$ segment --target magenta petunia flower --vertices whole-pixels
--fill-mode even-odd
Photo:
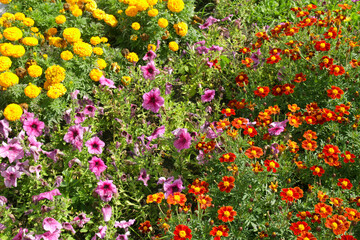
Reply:
[[[97,109],[94,105],[86,105],[83,112],[85,115],[89,115],[90,117],[94,117],[95,115],[95,113]]]
[[[181,128],[183,129],[177,129],[172,132],[175,135],[176,139],[174,142],[174,146],[178,149],[178,152],[183,149],[187,149],[190,148],[192,138],[190,134],[188,133],[186,128]]]
[[[4,138],[8,138],[9,133],[11,132],[11,128],[9,126],[9,122],[5,119],[4,119],[0,121],[0,136],[1,134]]]
[[[116,228],[121,228],[126,229],[133,225],[135,223],[135,219],[131,219],[128,221],[123,220],[119,222],[117,221],[115,221],[114,226]]]
[[[95,156],[93,156],[91,160],[89,162],[89,167],[90,171],[94,173],[96,177],[100,177],[101,173],[105,171],[107,168],[107,167],[103,161],[99,158]]]
[[[168,196],[176,192],[181,192],[186,187],[183,187],[183,183],[181,179],[179,178],[180,179],[176,179],[173,183],[171,179],[171,181],[167,181],[165,182],[163,187],[165,192],[165,198],[167,199]]]
[[[97,235],[100,239],[104,239],[106,235],[107,226],[99,226],[99,231],[100,232],[96,233],[96,237]]]
[[[152,140],[157,138],[161,136],[163,136],[163,135],[165,132],[165,126],[162,126],[156,129],[155,130],[151,135],[152,136],[147,137],[146,139],[151,142]]]
[[[84,129],[82,126],[77,124],[78,125],[71,126],[68,130],[63,139],[65,142],[70,143],[81,152],[83,144],[83,135],[85,130]]]
[[[56,220],[54,218],[50,218],[48,217],[43,220],[43,226],[44,230],[49,231],[52,233],[56,231],[56,230],[60,230],[62,229],[62,225]]]
[[[156,53],[151,50],[147,52],[143,58],[144,61],[153,61],[156,57],[157,56]]]
[[[32,198],[33,202],[35,203],[44,199],[48,199],[48,200],[52,201],[54,200],[54,196],[58,196],[62,195],[58,189],[55,189],[48,192],[45,192],[38,195],[34,195]]]
[[[90,221],[90,218],[87,218],[85,213],[82,213],[80,214],[73,219],[73,222],[80,228],[84,227],[84,223],[85,224]]]
[[[43,240],[58,240],[60,236],[61,232],[60,230],[57,230],[53,232],[48,231],[50,232],[46,232],[43,234],[41,236]]]
[[[160,91],[158,88],[154,88],[149,92],[144,94],[143,97],[143,102],[142,106],[147,110],[149,110],[155,113],[156,113],[159,111],[160,107],[164,105],[164,100],[160,95]]]
[[[117,193],[117,189],[115,185],[112,182],[114,181],[110,180],[104,180],[106,181],[102,181],[98,182],[98,185],[95,191],[100,197],[101,200],[105,202],[107,202],[111,201],[113,194]]]
[[[33,136],[38,137],[42,135],[42,130],[43,130],[45,126],[44,122],[40,121],[36,118],[29,118],[25,120],[24,119],[23,126],[24,130],[25,130],[27,135],[29,136]]]
[[[128,231],[126,232],[124,233],[126,234],[119,234],[115,240],[128,240],[129,238],[128,237],[130,236],[130,232]]]
[[[7,170],[2,172],[1,175],[4,179],[5,186],[8,188],[13,187],[11,186],[17,187],[17,179],[20,178],[21,174],[16,168],[12,167],[8,167]]]
[[[279,135],[285,130],[286,124],[288,121],[289,120],[285,120],[281,122],[274,122],[270,123],[270,125],[268,126],[272,127],[268,129],[270,135],[277,135],[275,136]]]
[[[88,147],[88,152],[91,154],[101,154],[103,150],[104,149],[102,149],[105,145],[106,144],[97,137],[93,137],[84,144]]]
[[[203,102],[209,102],[214,98],[215,94],[215,90],[205,90],[204,95],[201,96],[202,103]]]
[[[63,222],[62,225],[63,228],[68,231],[71,231],[72,234],[75,234],[76,232],[71,224],[72,223],[67,222]]]
[[[55,150],[49,151],[51,152],[43,151],[44,154],[55,162],[57,162],[57,159],[58,161],[60,156],[64,156],[64,153],[58,149],[53,149]]]
[[[112,215],[112,209],[110,205],[106,204],[102,209],[103,217],[105,222],[108,222],[110,219]]]
[[[13,161],[22,159],[24,156],[24,151],[20,144],[20,143],[17,139],[13,138],[15,139],[8,139],[8,143],[3,142],[3,146],[0,146],[0,158],[1,156],[3,158],[8,157],[10,163],[14,162]]]
[[[142,168],[144,169],[141,169],[139,177],[138,176],[138,181],[143,181],[144,185],[147,186],[149,185],[147,183],[150,178],[150,176],[151,175],[147,174],[146,169]]]
[[[110,79],[108,79],[103,76],[101,76],[99,80],[99,83],[104,86],[108,86],[110,88],[116,88],[113,81]]]
[[[147,63],[147,65],[141,67],[141,71],[143,72],[143,77],[146,79],[154,80],[156,76],[156,75],[160,74],[160,72],[156,67],[153,61],[151,61]]]
[[[207,19],[206,19],[205,23],[199,26],[200,29],[206,29],[208,28],[215,23],[219,21],[219,20],[211,16]]]

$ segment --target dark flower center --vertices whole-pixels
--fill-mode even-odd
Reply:
[[[34,122],[31,126],[31,128],[36,129],[37,129],[38,125],[35,123]]]
[[[93,143],[92,147],[97,149],[98,147],[99,149],[99,145],[97,143]]]
[[[103,189],[109,189],[111,187],[107,184],[106,183],[103,187]]]
[[[152,68],[148,68],[148,72],[151,74],[155,73],[154,72],[154,69]]]

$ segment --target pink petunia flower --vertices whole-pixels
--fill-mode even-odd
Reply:
[[[156,57],[157,56],[156,53],[151,50],[147,52],[143,58],[144,61],[153,61]]]
[[[64,136],[63,140],[68,143],[70,143],[81,152],[83,144],[83,135],[85,130],[84,129],[82,126],[77,124],[78,125],[71,126],[68,130],[68,131]]]
[[[80,214],[73,219],[73,222],[80,228],[84,227],[84,223],[85,224],[90,221],[90,218],[86,217],[86,214],[84,213],[82,213]]]
[[[38,137],[42,135],[42,130],[43,130],[45,126],[44,122],[40,121],[36,118],[29,118],[25,120],[24,119],[23,126],[24,130],[25,130],[27,135],[29,136],[33,136]]]
[[[62,225],[56,220],[54,218],[50,218],[48,217],[43,220],[43,226],[44,230],[49,231],[52,233],[56,231],[56,230],[60,230],[62,229]]]
[[[209,102],[214,98],[215,94],[215,90],[205,90],[204,95],[201,96],[202,103],[203,102]]]
[[[112,209],[110,205],[106,204],[102,209],[103,217],[104,217],[104,221],[107,222],[109,221],[112,215]]]
[[[268,126],[272,127],[268,129],[270,135],[277,135],[275,136],[279,135],[285,130],[286,124],[288,121],[289,120],[285,120],[281,122],[274,122],[270,123],[270,125]]]
[[[152,112],[156,113],[159,111],[160,107],[164,105],[164,100],[160,95],[160,91],[158,88],[154,88],[156,89],[153,89],[149,92],[144,94],[143,97],[143,102],[142,106],[147,110],[151,110]]]
[[[84,144],[88,147],[88,152],[91,154],[101,154],[103,150],[104,149],[102,149],[105,145],[106,144],[97,137],[93,137]]]
[[[23,149],[20,144],[20,143],[17,139],[13,138],[15,139],[8,139],[8,143],[3,142],[3,146],[0,146],[0,157],[4,158],[7,157],[8,157],[10,163],[14,162],[13,161],[22,159],[24,157],[24,153]]]
[[[48,200],[52,201],[54,200],[54,196],[58,196],[62,195],[58,189],[55,189],[48,192],[45,192],[38,195],[34,195],[32,198],[33,202],[35,203],[44,199],[48,199]]]
[[[17,179],[20,178],[21,174],[17,169],[11,166],[12,167],[8,167],[7,170],[2,172],[1,175],[4,179],[5,186],[8,188],[13,187],[11,186],[17,187]]]
[[[142,168],[144,169],[141,169],[139,177],[138,176],[138,181],[143,181],[144,185],[147,186],[149,185],[147,183],[150,178],[150,176],[151,175],[147,174],[146,169]]]
[[[103,76],[101,76],[99,80],[99,83],[104,86],[108,86],[110,88],[116,88],[113,81],[110,79],[108,79]]]
[[[113,194],[117,193],[117,189],[115,185],[112,182],[114,181],[110,180],[104,180],[106,181],[102,181],[98,182],[98,185],[95,191],[100,197],[101,200],[105,202],[107,202],[111,201]]]
[[[187,149],[190,148],[192,138],[190,134],[188,133],[186,128],[181,128],[183,129],[177,129],[172,132],[175,135],[176,139],[174,142],[174,146],[178,149],[178,152],[183,149]]]
[[[145,79],[154,80],[157,75],[161,73],[160,72],[156,67],[153,61],[151,61],[147,63],[147,65],[141,67],[141,70]]]
[[[89,167],[90,171],[94,173],[96,177],[100,177],[101,173],[105,171],[107,168],[107,167],[103,161],[99,158],[95,156],[93,156],[91,160],[89,162]]]

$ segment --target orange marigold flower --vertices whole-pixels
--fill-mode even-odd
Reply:
[[[294,113],[295,112],[299,110],[300,110],[300,106],[299,108],[297,104],[294,104],[290,105],[289,103],[288,108],[289,110]]]
[[[250,147],[250,148],[246,150],[245,154],[248,158],[252,159],[255,158],[259,158],[263,155],[263,151],[262,148],[254,146]]]
[[[242,47],[244,48],[239,49],[239,52],[243,54],[245,54],[250,53],[250,49],[246,47]]]
[[[152,227],[150,223],[150,221],[146,221],[142,223],[140,223],[140,227],[138,228],[141,233],[146,234],[152,231]]]
[[[230,126],[230,121],[229,123],[228,119],[222,119],[224,120],[219,120],[219,122],[216,122],[217,126],[215,127],[218,129],[225,129],[229,124]]]
[[[344,233],[348,230],[350,226],[350,222],[346,221],[346,217],[339,215],[335,214],[337,215],[333,215],[331,218],[327,218],[324,226],[332,230],[335,235],[340,235]]]
[[[221,158],[220,156],[220,162],[234,162],[236,158],[236,155],[235,154],[230,152],[230,153],[223,154]]]
[[[258,172],[262,172],[264,170],[261,164],[257,161],[254,165],[254,163],[251,164],[252,168],[253,166],[252,171],[257,174]]]
[[[317,196],[319,200],[319,201],[323,203],[324,202],[326,202],[326,199],[330,198],[328,197],[330,196],[326,195],[327,194],[321,191],[318,191]]]
[[[321,218],[319,214],[315,213],[312,214],[312,218],[311,222],[313,223],[317,222],[315,223],[321,223]]]
[[[298,128],[302,123],[300,118],[294,115],[288,117],[289,123],[290,125],[296,127],[294,128]]]
[[[343,67],[339,65],[331,65],[329,69],[329,74],[332,75],[337,76],[345,74],[345,70],[344,67]]]
[[[222,192],[224,192],[224,191],[228,193],[233,189],[235,185],[234,184],[235,178],[232,176],[225,176],[223,177],[222,178],[222,183],[221,181],[218,185],[219,190]]]
[[[298,168],[299,169],[306,169],[307,167],[304,163],[303,161],[294,161]]]
[[[269,53],[271,55],[276,55],[280,53],[281,53],[282,50],[279,48],[274,48],[270,50]]]
[[[344,163],[349,163],[349,162],[353,163],[355,162],[355,158],[356,156],[348,151],[346,151],[345,154],[341,154],[341,157],[345,158],[343,159]]]
[[[310,14],[308,13],[310,12],[305,11],[298,11],[296,17],[304,17]]]
[[[244,128],[246,127],[248,122],[250,122],[247,119],[243,118],[239,117],[241,118],[237,118],[235,119],[231,122],[232,126],[238,129],[240,128]]]
[[[180,224],[181,225],[177,225],[173,233],[174,233],[174,240],[181,240],[192,239],[192,235],[191,233],[192,231],[188,226]]]
[[[341,187],[343,189],[351,189],[353,186],[349,179],[345,178],[341,178],[339,179],[338,180],[338,181],[337,185]]]
[[[167,203],[173,205],[179,204],[180,206],[184,206],[186,201],[187,201],[186,196],[183,194],[179,192],[175,192],[174,194],[170,194],[167,199]]]
[[[251,67],[251,65],[254,61],[250,58],[246,57],[248,58],[244,58],[246,59],[241,61],[242,63],[243,64],[247,66],[245,67]]]
[[[315,213],[318,213],[321,217],[322,218],[326,218],[330,215],[332,214],[333,208],[330,206],[324,203],[319,203],[315,205]]]
[[[298,73],[300,74],[296,74],[293,80],[294,82],[298,83],[305,82],[306,80],[306,75],[302,74],[304,73]]]
[[[269,187],[273,192],[277,192],[278,184],[278,182],[273,183],[272,181]]]
[[[229,228],[225,225],[221,225],[217,227],[215,225],[210,232],[210,235],[214,236],[214,240],[220,240],[222,236],[223,237],[227,237],[228,236]]]
[[[344,10],[351,9],[352,7],[352,5],[344,4],[338,4],[338,6],[342,8]]]
[[[198,142],[195,147],[197,150],[203,150],[205,146],[205,142]]]
[[[323,36],[324,34],[325,39],[336,39],[337,35],[338,35],[336,31],[333,31],[329,30],[329,31],[324,33]]]
[[[279,163],[275,162],[277,161],[271,160],[265,160],[264,162],[264,166],[268,168],[267,169],[268,172],[273,171],[271,172],[276,173],[277,170],[275,169],[280,167]]]
[[[200,195],[197,199],[197,200],[200,204],[200,208],[203,209],[205,209],[212,206],[211,201],[212,203],[212,198],[208,195]]]
[[[342,204],[343,200],[340,198],[330,198],[330,203],[335,206],[338,207],[340,207]]]
[[[331,89],[328,89],[327,92],[328,97],[332,98],[333,99],[340,99],[342,94],[344,94],[344,91],[340,88],[335,86],[331,86]]]
[[[302,148],[309,151],[315,151],[317,147],[317,142],[312,140],[304,140],[302,143]]]
[[[319,64],[321,71],[324,68],[330,68],[328,67],[332,66],[333,62],[334,59],[327,56],[323,56],[321,59],[321,62]]]
[[[339,157],[338,155],[333,155],[331,156],[325,156],[324,159],[325,163],[329,165],[330,166],[336,166],[334,167],[340,166]]]
[[[280,194],[280,195],[284,201],[289,202],[287,201],[291,202],[296,201],[298,198],[299,200],[299,193],[293,188],[283,188],[281,193]]]
[[[308,140],[317,139],[317,133],[311,130],[307,130],[303,135],[304,138]]]
[[[225,207],[221,207],[218,211],[218,219],[224,222],[232,222],[237,214],[237,212],[233,210],[233,207],[231,206],[223,206]]]
[[[326,145],[325,145],[322,151],[325,155],[326,156],[338,156],[338,153],[340,153],[340,151],[338,147],[330,144]]]
[[[359,212],[355,209],[351,208],[345,208],[346,213],[343,215],[349,219],[347,220],[353,221],[358,219]]]
[[[315,45],[315,49],[318,51],[329,51],[331,46],[330,43],[325,42],[327,41],[322,40],[320,41],[316,41]]]
[[[279,62],[281,59],[280,55],[271,55],[268,59],[267,57],[266,63],[270,64],[274,64]]]
[[[317,238],[313,236],[313,234],[309,232],[302,232],[300,236],[298,236],[296,240],[317,240]]]
[[[308,211],[300,211],[302,212],[297,212],[299,213],[295,215],[301,219],[301,220],[305,220],[307,217],[310,218],[312,217],[312,214]]]
[[[304,232],[309,232],[307,231],[311,230],[310,226],[307,226],[309,225],[305,222],[303,221],[299,221],[295,223],[292,223],[289,229],[293,231],[294,235],[299,235]]]
[[[325,172],[325,171],[321,166],[315,165],[311,167],[310,170],[313,171],[313,175],[316,176],[317,176],[321,177]]]
[[[208,188],[209,184],[207,182],[203,181],[200,181],[198,178],[194,180],[193,183],[188,185],[188,193],[193,193],[195,195],[199,195],[207,193],[209,191]]]

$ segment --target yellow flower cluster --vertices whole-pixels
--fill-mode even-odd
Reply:
[[[67,50],[65,51],[63,51],[60,55],[60,56],[63,60],[67,61],[73,58],[73,53]]]
[[[9,121],[15,121],[21,118],[23,111],[21,107],[17,104],[9,104],[4,110],[4,117]]]
[[[0,25],[11,28],[11,21],[13,21],[17,20],[22,22],[25,26],[32,27],[34,24],[34,20],[30,18],[27,18],[24,14],[19,12],[14,14],[8,13],[7,12],[3,14],[0,19]],[[1,1],[9,1],[7,0],[0,0]]]
[[[33,37],[26,37],[24,38],[23,38],[21,42],[25,45],[28,46],[34,46],[38,45],[38,39]]]
[[[31,65],[27,70],[29,75],[34,78],[40,77],[41,76],[43,71],[41,67],[37,65]]]
[[[181,12],[184,8],[184,2],[181,0],[168,0],[168,4],[167,5],[168,9],[172,12],[177,12],[175,13]]]
[[[25,95],[30,98],[36,98],[41,92],[41,88],[36,86],[31,83],[29,83],[29,84],[24,90]],[[32,66],[37,66],[35,65],[34,65]]]
[[[136,53],[132,52],[128,53],[130,54],[127,54],[125,58],[130,62],[133,63],[135,63],[139,61],[138,55]]]
[[[98,82],[100,79],[102,75],[103,77],[103,72],[98,69],[92,69],[92,70],[89,75],[92,80],[96,82]]]
[[[56,83],[48,87],[49,89],[47,93],[47,96],[50,98],[54,99],[58,98],[62,96],[66,93],[67,89],[66,90],[65,86],[60,83]]]
[[[0,56],[0,72],[6,71],[7,70],[11,67],[12,63],[11,59],[8,57],[4,56]]]
[[[22,32],[19,28],[15,27],[9,27],[4,30],[3,34],[6,39],[10,41],[16,41],[22,38],[23,37],[23,33]]]
[[[17,75],[11,72],[4,72],[0,74],[0,86],[6,89],[7,88],[15,85],[19,83],[19,79]]]
[[[25,48],[21,45],[14,45],[10,43],[2,43],[4,44],[0,44],[0,53],[4,56],[17,58],[22,57],[25,53]]]
[[[79,41],[81,37],[81,33],[79,29],[77,28],[66,28],[63,32],[63,37],[70,43],[74,43]]]
[[[175,26],[173,26],[176,32],[179,36],[183,37],[187,34],[188,28],[187,24],[184,22],[180,22],[176,24],[173,25]]]
[[[62,82],[65,78],[65,69],[58,65],[54,65],[47,68],[47,70],[45,72],[45,77],[47,81],[50,85]]]
[[[90,44],[82,42],[76,42],[73,47],[73,49],[74,53],[80,57],[90,57],[92,53],[92,48]]]

